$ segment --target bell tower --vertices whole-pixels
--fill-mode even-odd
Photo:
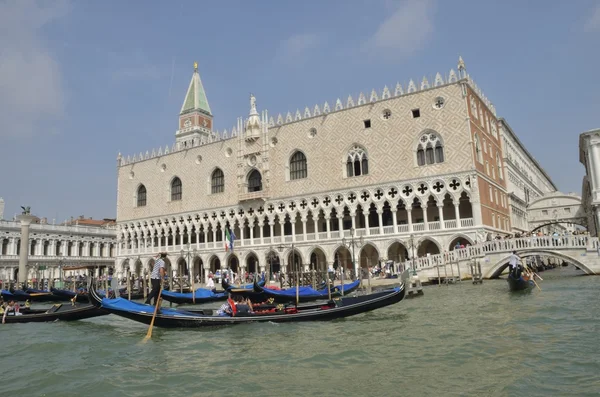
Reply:
[[[202,84],[198,70],[198,63],[194,61],[194,71],[180,112],[178,129],[176,133],[176,142],[185,141],[195,138],[208,137],[212,132],[213,117],[210,109],[204,88]]]

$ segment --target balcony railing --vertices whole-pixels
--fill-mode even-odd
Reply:
[[[275,245],[283,243],[301,242],[308,241],[324,241],[337,240],[343,238],[351,238],[352,234],[351,230],[347,229],[341,231],[337,230],[330,231],[330,238],[327,237],[328,232],[323,232],[302,234],[278,236],[264,236],[262,240],[263,245]],[[397,234],[423,233],[429,231],[438,231],[442,229],[440,221],[427,222],[427,231],[424,222],[412,223],[412,233],[408,224],[397,225]],[[374,238],[388,236],[394,234],[394,226],[386,226],[382,227],[370,227],[368,237],[365,228],[358,228],[354,230],[354,237],[359,237]],[[142,248],[121,249],[120,256],[145,253],[158,252],[158,247],[149,247],[146,251]],[[223,247],[223,242],[219,241],[215,242],[210,242],[192,243],[191,245],[200,249],[214,249]],[[261,238],[256,236],[252,239],[245,239],[235,243],[245,247],[248,246],[261,245]],[[444,229],[457,229],[457,220],[444,220]],[[474,226],[474,222],[472,218],[466,218],[460,220],[461,227],[465,228]],[[172,247],[161,247],[161,250],[179,249],[179,244]],[[89,257],[91,259],[107,259],[109,258]],[[0,258],[4,258],[7,256],[1,256]]]

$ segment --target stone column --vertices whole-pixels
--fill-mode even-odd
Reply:
[[[327,239],[331,239],[331,223],[330,225],[331,218],[329,216],[325,216],[326,224]]]
[[[244,224],[240,222],[240,241],[240,245],[242,246],[246,245],[244,243],[244,232],[245,226]],[[233,226],[231,230],[233,231]]]
[[[268,223],[269,224],[270,232],[270,243],[273,243],[274,233],[274,220],[272,220],[270,219]]]
[[[314,226],[315,240],[319,240],[318,220],[318,213],[316,218],[313,214],[313,222]]]
[[[423,217],[424,225],[424,230],[429,230],[427,211],[428,207],[427,203],[426,202],[424,207],[422,206]]]
[[[370,229],[369,231],[370,226],[369,221],[369,211],[367,211],[366,215],[365,213],[363,210],[363,214],[365,222],[365,233],[367,236],[370,235]]]
[[[392,210],[393,222],[393,230],[394,234],[398,233],[397,220],[397,212],[395,209],[393,212]]]
[[[306,241],[307,239],[307,217],[305,216],[303,217],[301,217],[302,226],[303,230],[303,241]]]
[[[412,208],[408,208],[406,209],[407,213],[408,227],[408,232],[411,233],[413,232],[412,217]]]
[[[254,232],[255,222],[253,218],[249,220],[249,227],[250,237],[249,235],[250,241],[250,245],[254,245]]]
[[[460,216],[459,211],[459,205],[457,204],[455,204],[455,216],[456,220],[457,228],[461,228]]]
[[[261,218],[258,223],[259,228],[260,232],[260,243],[261,245],[264,244],[264,218]]]
[[[384,234],[383,227],[382,217],[383,211],[384,210],[377,210],[379,225],[379,234],[382,235]]]
[[[439,219],[440,225],[440,229],[445,229],[445,227],[443,215],[443,204],[439,205],[438,206]]]
[[[21,222],[21,233],[19,266],[18,281],[23,286],[27,279],[27,268],[29,253],[29,230],[31,223],[35,218],[34,216],[27,214],[17,215],[17,220]]]

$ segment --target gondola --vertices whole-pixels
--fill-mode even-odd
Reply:
[[[238,289],[246,289],[250,290],[254,288],[254,283],[252,283],[240,286],[237,286],[230,284],[223,278],[221,282],[221,285],[224,291],[229,291],[233,289],[237,290]],[[259,280],[257,284],[262,287],[266,284],[265,278],[264,277]]]
[[[521,291],[530,289],[534,287],[534,281],[531,279],[525,279],[522,275],[518,278],[515,278],[513,274],[510,272],[507,279],[510,291]]]
[[[198,288],[193,296],[192,292],[183,293],[179,292],[175,292],[163,290],[161,296],[167,301],[178,304],[198,304],[226,300],[228,296],[228,292],[216,292],[216,290],[210,290],[202,288]]]
[[[402,300],[405,295],[404,283],[398,287],[389,290],[356,297],[345,297],[308,308],[297,307],[280,310],[276,308],[265,312],[248,313],[234,316],[201,314],[203,312],[194,312],[175,309],[161,308],[156,315],[154,322],[155,326],[167,328],[186,328],[227,325],[256,322],[288,322],[333,320],[359,314],[394,304]],[[154,306],[132,302],[121,298],[113,299],[100,298],[92,286],[89,292],[90,300],[93,304],[107,312],[137,321],[146,324],[150,324],[155,310]]]
[[[19,301],[25,302],[24,301],[28,300],[32,302],[54,302],[58,301],[57,297],[53,295],[51,291],[32,292],[28,292],[21,290],[15,290],[11,293],[13,294],[12,300]]]
[[[64,321],[71,321],[95,317],[110,314],[89,303],[75,303],[74,305],[70,303],[66,303],[62,304],[56,304],[49,309],[29,309],[18,315],[14,315],[10,314],[5,317],[5,324],[14,323],[43,322],[52,322],[57,320]]]
[[[77,292],[61,289],[51,288],[52,294],[61,300],[70,300],[77,296],[76,301],[81,302],[90,302],[87,295],[87,291],[83,290],[77,290]]]
[[[269,290],[271,289],[261,287],[255,284],[254,289],[255,292],[262,293],[267,298],[273,298],[275,302],[295,302],[298,295],[298,302],[308,302],[318,300],[329,299],[330,292],[325,288],[317,290],[310,287],[302,286],[298,288],[294,287],[283,290]],[[354,291],[360,286],[360,280],[357,280],[343,285],[343,290],[344,296]],[[342,295],[342,286],[336,286],[331,288],[331,297],[337,297]]]

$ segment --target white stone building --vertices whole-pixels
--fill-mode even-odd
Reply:
[[[151,265],[156,252],[168,251],[173,265],[185,274],[189,260],[194,276],[222,268],[251,271],[291,271],[341,265],[352,270],[353,251],[357,267],[372,266],[380,260],[402,261],[414,254],[420,256],[448,251],[458,244],[471,244],[492,234],[511,233],[510,210],[498,121],[494,107],[469,76],[461,59],[456,73],[452,70],[445,76],[439,73],[433,78],[372,92],[282,115],[270,116],[265,109],[259,112],[255,97],[251,96],[249,117],[239,118],[233,129],[219,132],[212,130],[213,116],[196,67],[179,116],[179,124],[173,145],[132,156],[118,156],[117,226],[118,230],[117,266],[120,271],[131,262],[136,273]],[[224,250],[226,232],[230,228],[237,238],[233,252]],[[356,245],[345,244],[353,237]]]
[[[507,177],[507,187],[509,195],[512,231],[516,233],[527,232],[531,230],[528,219],[528,205],[547,195],[552,194],[558,190],[550,177],[522,143],[504,118],[500,118],[499,123],[502,139],[504,172]]]
[[[29,240],[28,278],[54,278],[59,277],[59,271],[62,266],[92,264],[100,267],[113,266],[115,262],[116,246],[116,228],[113,222],[91,222],[97,224],[105,224],[101,226],[63,225],[49,224],[45,218],[39,218],[30,225]],[[4,220],[0,218],[0,280],[7,281],[17,280],[19,262],[21,234],[21,225],[19,221],[13,220]],[[81,220],[81,224],[90,223],[89,220]]]
[[[582,204],[587,215],[588,230],[592,236],[598,236],[598,232],[600,223],[600,129],[596,129],[581,133],[579,139],[580,161],[584,166],[586,173],[582,182]]]

